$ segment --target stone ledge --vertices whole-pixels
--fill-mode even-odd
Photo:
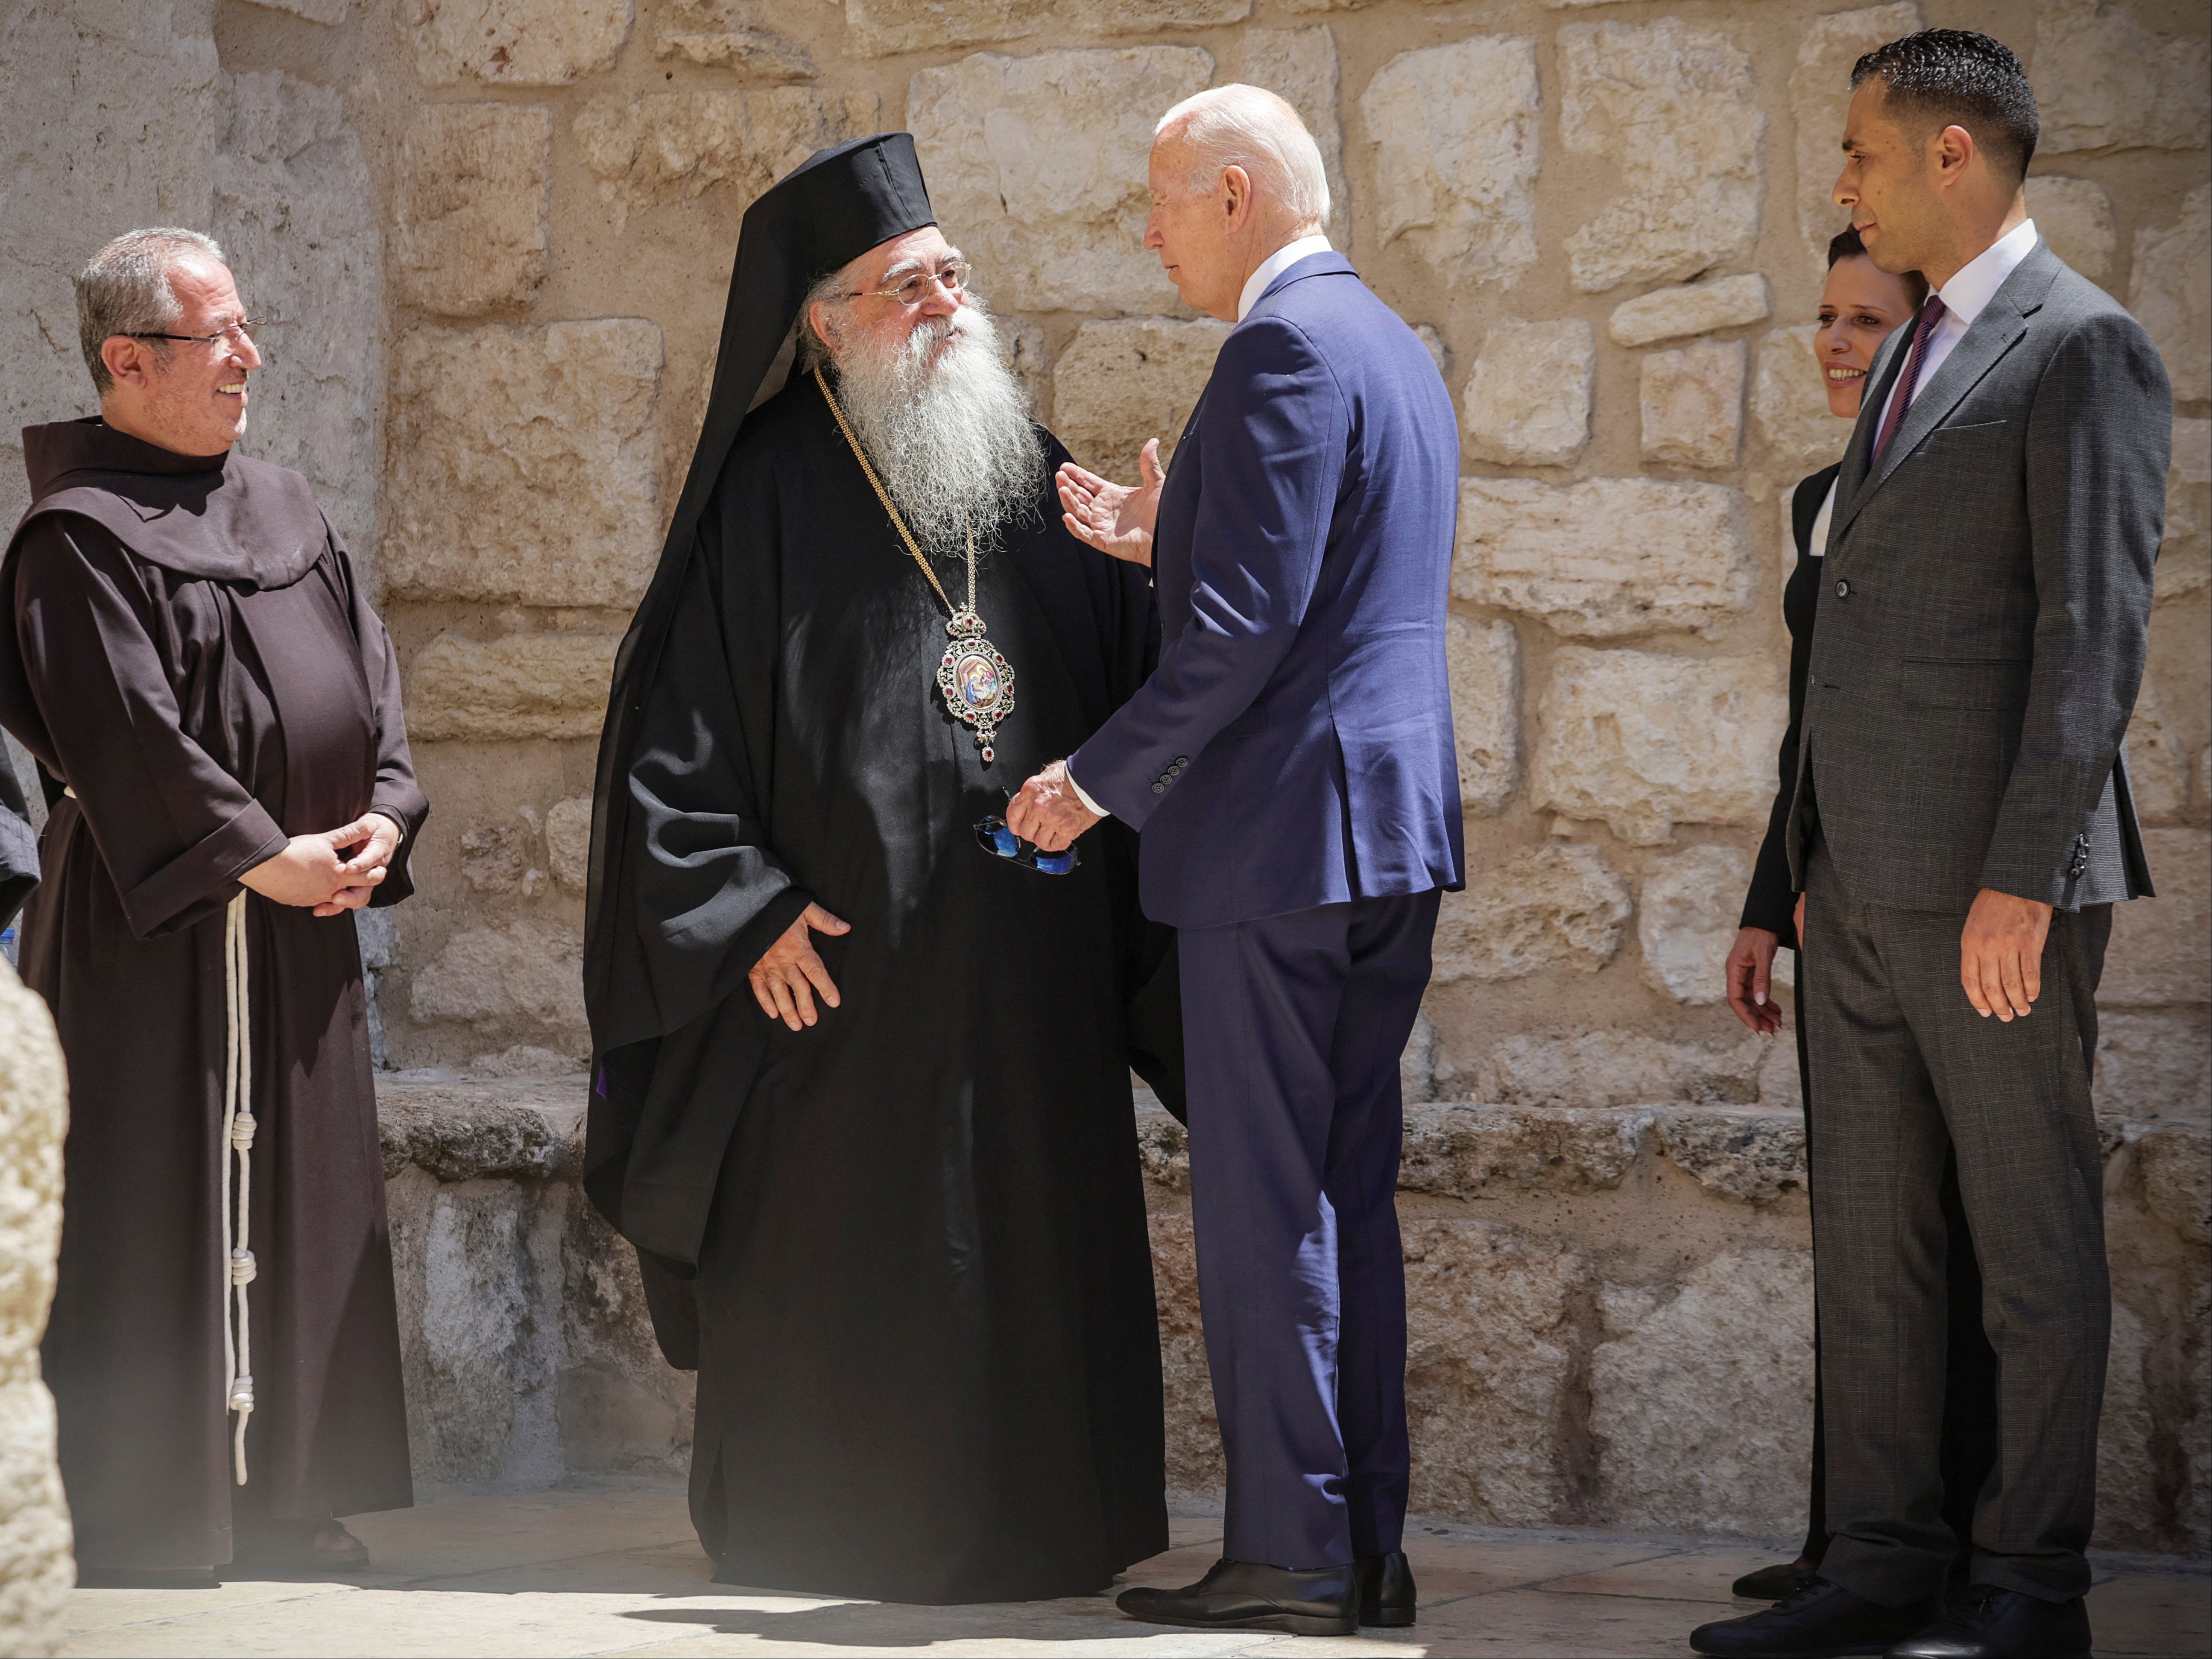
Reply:
[[[440,1069],[376,1074],[379,1124],[386,1179],[390,1180],[411,1164],[447,1182],[498,1177],[538,1180],[574,1180],[581,1176],[586,1078],[583,1076],[501,1079],[467,1079]]]

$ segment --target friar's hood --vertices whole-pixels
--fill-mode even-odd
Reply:
[[[9,538],[9,558],[29,523],[50,513],[73,514],[98,522],[139,558],[189,577],[242,582],[260,589],[283,588],[298,581],[327,550],[329,529],[306,479],[295,471],[228,452],[213,458],[183,455],[128,435],[92,416],[21,428],[25,463],[34,501]]]

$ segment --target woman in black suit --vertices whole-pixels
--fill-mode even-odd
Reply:
[[[1779,787],[1726,969],[1729,1003],[1747,1026],[1764,1034],[1778,1030],[1782,1018],[1771,995],[1771,966],[1778,948],[1797,951],[1800,989],[1806,969],[1800,937],[1803,897],[1793,890],[1784,832],[1797,773],[1799,729],[1823,555],[1840,469],[1831,465],[1799,483],[1791,506],[1797,559],[1784,591],[1784,614],[1791,641],[1789,724],[1780,751]],[[1942,1458],[1946,1492],[1942,1512],[1960,1547],[1960,1565],[1964,1568],[1973,1508],[1996,1457],[1996,1360],[1982,1326],[1980,1279],[1953,1168],[1947,1163],[1942,1202],[1950,1225],[1948,1378]],[[1918,273],[1893,276],[1875,267],[1854,229],[1832,239],[1814,351],[1833,415],[1855,420],[1874,352],[1892,331],[1917,315],[1927,289]],[[1826,1550],[1824,1437],[1820,1421],[1816,1306],[1815,1415],[1808,1535],[1797,1560],[1759,1570],[1735,1582],[1735,1595],[1779,1601],[1812,1577]],[[1802,1092],[1809,1115],[1817,1093],[1808,1073],[1802,1022],[1794,1022]]]

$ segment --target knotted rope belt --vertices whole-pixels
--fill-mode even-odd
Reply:
[[[236,1484],[245,1486],[248,1479],[245,1444],[248,1422],[255,1406],[252,1365],[248,1287],[257,1274],[255,1258],[250,1249],[251,1152],[258,1123],[252,1111],[252,1069],[249,977],[246,926],[247,895],[242,889],[228,903],[225,921],[224,960],[228,1032],[222,1146],[221,1152],[222,1207],[229,1237],[224,1264],[234,1304],[226,1311],[224,1329],[228,1413],[236,1413],[234,1452]],[[237,1164],[235,1209],[231,1208],[233,1155]]]

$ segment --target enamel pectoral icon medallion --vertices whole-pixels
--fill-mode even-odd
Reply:
[[[937,676],[939,687],[951,715],[972,727],[983,761],[994,760],[996,727],[1014,708],[1012,667],[986,636],[984,623],[973,610],[957,611],[945,625],[951,640],[941,659]]]

